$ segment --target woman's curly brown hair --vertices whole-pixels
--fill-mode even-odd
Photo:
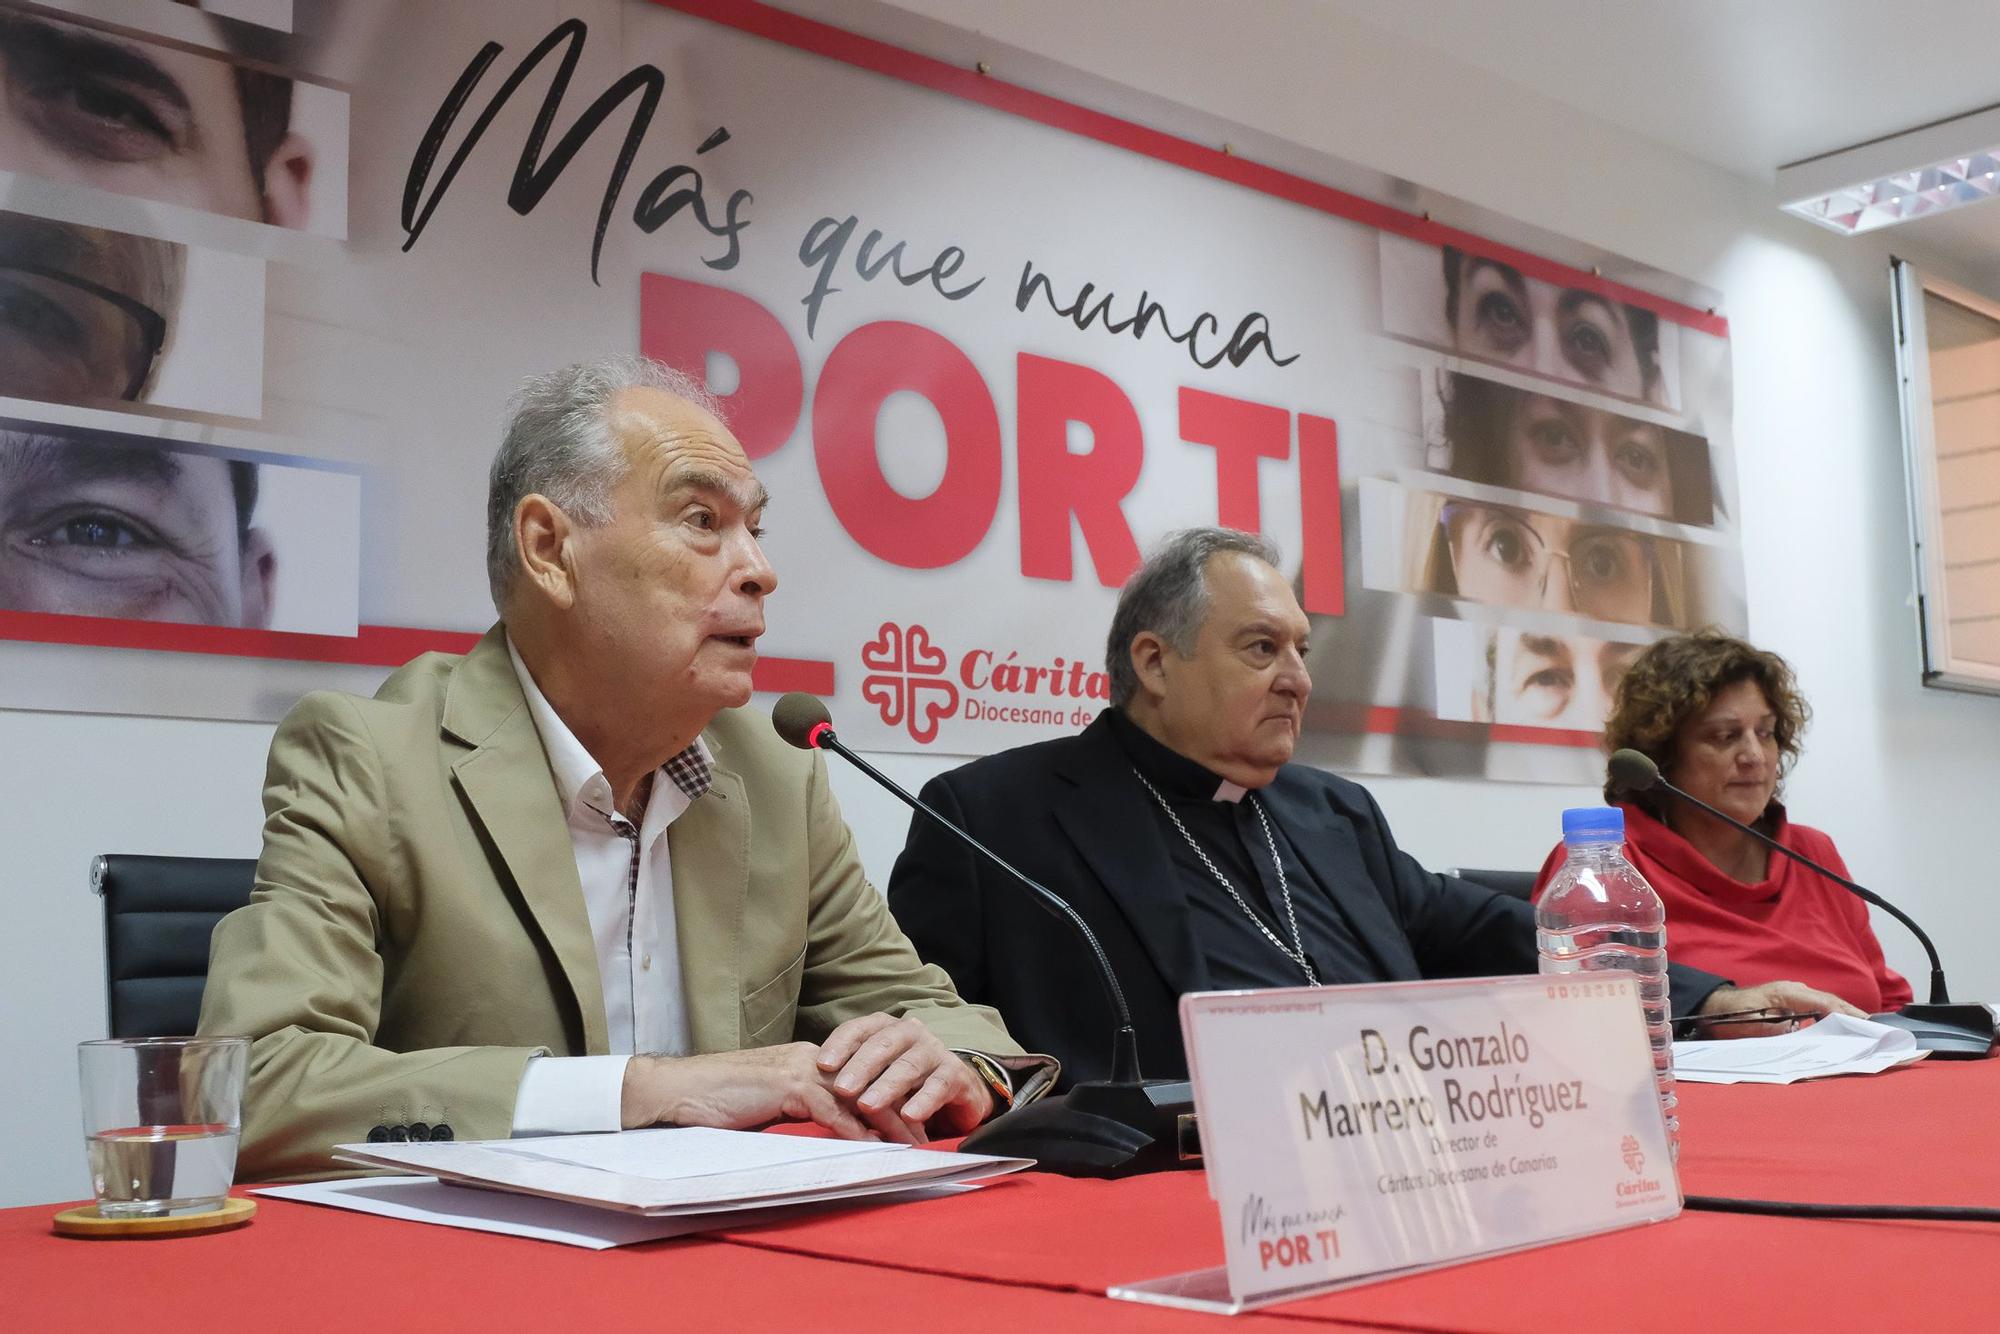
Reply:
[[[1802,750],[1802,737],[1810,719],[1810,709],[1785,660],[1712,627],[1656,642],[1635,660],[1618,686],[1612,712],[1606,724],[1604,742],[1607,753],[1628,747],[1646,754],[1664,772],[1673,769],[1677,759],[1677,733],[1684,722],[1707,708],[1719,692],[1746,679],[1756,682],[1776,715],[1774,733],[1779,752],[1779,785]],[[1628,801],[1657,818],[1664,818],[1664,794],[1658,791],[1626,792],[1607,779],[1604,792],[1607,802]]]

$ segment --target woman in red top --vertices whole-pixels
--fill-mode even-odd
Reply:
[[[1608,783],[1604,795],[1626,813],[1626,855],[1661,895],[1666,911],[1671,958],[1727,977],[1785,977],[1840,998],[1862,1013],[1894,1009],[1912,999],[1910,984],[1887,966],[1863,902],[1844,888],[1713,817],[1659,791],[1625,792]],[[1777,798],[1783,776],[1797,758],[1809,710],[1782,658],[1711,629],[1658,642],[1637,659],[1621,681],[1606,729],[1606,750],[1632,747],[1653,759],[1668,782],[1844,876],[1848,871],[1827,835],[1790,821]],[[1564,860],[1560,844],[1544,863],[1536,888],[1537,898]]]

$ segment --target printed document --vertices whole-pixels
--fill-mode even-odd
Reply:
[[[1871,1074],[1920,1059],[1927,1053],[1917,1048],[1914,1036],[1904,1029],[1840,1015],[1830,1015],[1800,1030],[1768,1037],[1674,1042],[1673,1049],[1675,1079],[1690,1083],[1746,1083],[1787,1084],[1801,1080],[1847,1074]]]
[[[1031,1160],[953,1153],[868,1141],[848,1141],[690,1127],[484,1141],[376,1143],[337,1145],[335,1157],[351,1163],[433,1176],[440,1179],[658,1216],[710,1213],[822,1202],[982,1179],[1020,1170]]]

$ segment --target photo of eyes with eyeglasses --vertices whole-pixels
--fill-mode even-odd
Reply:
[[[284,227],[344,235],[344,170],[316,195],[315,126],[330,117],[346,118],[345,95],[300,84],[288,77],[163,43],[18,11],[0,9],[0,60],[5,72],[4,101],[0,101],[0,169]]]
[[[0,212],[0,396],[112,409],[138,403],[246,417],[260,416],[262,403],[263,264],[252,257],[9,212]]]
[[[114,400],[140,401],[153,381],[180,299],[185,270],[185,248],[171,242],[0,212],[0,395],[81,404]]]
[[[268,627],[279,568],[269,533],[256,522],[261,479],[259,464],[52,430],[0,429],[0,608],[71,615],[261,628]]]
[[[1489,605],[1567,613],[1589,619],[1638,625],[1684,626],[1686,612],[1681,544],[1650,535],[1513,506],[1471,501],[1429,493],[1411,495],[1411,534],[1415,566],[1410,585],[1414,591],[1437,593]]]
[[[1680,406],[1679,364],[1671,325],[1664,336],[1660,318],[1651,311],[1606,296],[1590,287],[1563,285],[1528,275],[1513,263],[1448,246],[1433,246],[1385,233],[1381,245],[1384,320],[1389,333],[1453,354],[1610,395],[1672,409]]]
[[[1439,718],[1598,733],[1602,729],[1621,681],[1645,645],[1604,641],[1586,636],[1480,626],[1461,621],[1434,620]]]
[[[1707,442],[1692,434],[1597,407],[1464,374],[1439,371],[1435,396],[1427,402],[1427,433],[1440,445],[1447,472],[1464,480],[1621,509],[1683,523],[1706,526],[1714,523],[1714,492]]]

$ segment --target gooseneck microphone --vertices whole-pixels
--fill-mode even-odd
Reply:
[[[1803,865],[1892,916],[1909,930],[1926,951],[1931,969],[1928,1006],[1909,1006],[1895,1013],[1912,1021],[1903,1025],[1917,1034],[1923,1046],[1927,1029],[1935,1029],[1938,1046],[1926,1047],[1940,1055],[1986,1055],[1994,1041],[1994,1016],[1985,1006],[1951,1003],[1940,957],[1930,937],[1910,916],[1878,894],[1834,872],[1748,824],[1734,818],[1669,782],[1651,757],[1628,747],[1611,754],[1606,771],[1614,787],[1633,793],[1657,789],[1708,814]],[[1955,1044],[1980,1043],[1979,1050],[1957,1050]],[[1954,1036],[1963,1029],[1964,1037]]]
[[[827,706],[818,698],[800,691],[783,695],[771,712],[773,727],[786,742],[804,749],[825,749],[840,755],[913,809],[926,816],[1026,888],[1047,908],[1072,924],[1094,955],[1098,973],[1118,1023],[1113,1055],[1112,1082],[1137,1082],[1141,1079],[1135,1031],[1127,1002],[1110,962],[1094,932],[1069,903],[1010,864],[957,825],[948,820],[841,743],[834,732]]]
[[[1003,1114],[965,1140],[966,1151],[1035,1157],[1043,1168],[1068,1175],[1112,1177],[1199,1163],[1199,1154],[1187,1144],[1192,1137],[1191,1086],[1185,1081],[1146,1080],[1141,1077],[1135,1029],[1124,993],[1105,951],[1087,922],[1068,902],[1018,869],[838,741],[825,702],[811,695],[796,691],[782,696],[772,710],[772,725],[782,739],[799,748],[835,752],[921,815],[928,818],[1022,886],[1044,907],[1070,924],[1088,947],[1117,1023],[1110,1080],[1079,1083],[1067,1092]]]
[[[1614,785],[1626,791],[1641,792],[1656,788],[1700,809],[1840,885],[1867,902],[1884,910],[1907,928],[1925,948],[1931,968],[1930,1004],[1951,1003],[1940,958],[1931,939],[1913,919],[1875,892],[1841,876],[1747,824],[1737,820],[1667,781],[1654,760],[1641,752],[1629,748],[1619,750],[1609,758],[1608,773]]]

